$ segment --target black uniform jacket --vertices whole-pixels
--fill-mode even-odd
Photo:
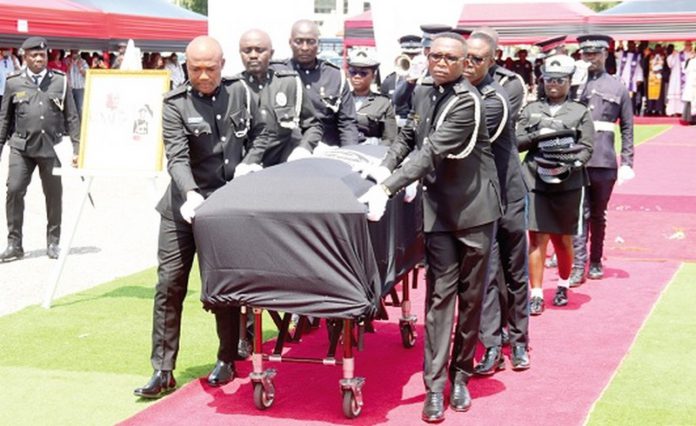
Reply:
[[[508,97],[510,104],[513,123],[516,123],[517,119],[522,108],[526,103],[526,98],[527,92],[525,84],[521,76],[513,71],[499,65],[495,65],[489,69],[489,73],[494,79],[498,83],[503,87]]]
[[[515,136],[515,125],[510,116],[511,110],[505,90],[488,75],[476,86],[482,96],[485,109],[486,125],[491,143],[501,189],[502,205],[506,206],[508,202],[518,201],[526,196],[528,191],[522,175],[521,164]]]
[[[617,168],[616,154],[614,146],[614,135],[613,126],[609,125],[610,130],[603,128],[609,123],[613,124],[619,118],[621,137],[621,165],[633,166],[634,151],[633,128],[633,109],[631,99],[627,89],[618,78],[602,71],[602,73],[591,73],[585,85],[579,88],[579,101],[587,106],[590,110],[591,116],[594,122],[603,122],[603,126],[595,125],[594,152],[587,166],[602,168]]]
[[[332,63],[317,59],[315,66],[310,69],[304,69],[292,59],[281,61],[273,61],[270,66],[276,70],[287,70],[296,71],[299,75],[311,100],[316,112],[324,127],[323,141],[329,145],[338,146],[354,145],[358,143],[358,135],[355,106],[349,85],[341,69]]]
[[[266,124],[270,140],[269,145],[262,159],[264,167],[270,166],[284,162],[295,147],[300,146],[311,152],[322,139],[323,131],[323,125],[317,117],[314,107],[296,72],[287,70],[276,71],[268,69],[265,82],[260,82],[249,73],[243,71],[242,75],[253,95]]]
[[[381,138],[384,144],[390,144],[395,140],[397,132],[397,127],[394,110],[388,97],[377,93],[371,92],[357,111],[358,128],[360,135],[360,142],[364,141],[366,137],[374,137]]]
[[[498,179],[487,131],[482,101],[477,90],[463,78],[439,87],[433,86],[429,77],[414,92],[413,109],[406,124],[384,159],[382,164],[395,172],[383,183],[393,193],[419,178],[423,178],[424,218],[424,232],[450,232],[467,229],[497,220],[501,215]],[[409,161],[403,162],[411,151],[415,151]]]
[[[551,115],[549,104],[545,101],[538,101],[528,104],[522,111],[516,127],[517,138],[520,152],[528,151],[523,162],[523,171],[524,177],[530,189],[543,192],[565,191],[580,188],[589,184],[589,180],[584,167],[574,168],[569,177],[560,183],[554,184],[546,183],[539,178],[536,172],[537,165],[533,158],[541,153],[537,146],[540,129],[562,130],[571,129],[577,132],[576,144],[580,145],[584,148],[578,155],[578,159],[584,166],[590,158],[593,150],[594,127],[588,109],[580,103],[568,100],[562,106],[555,116]]]
[[[8,77],[0,111],[0,153],[8,137],[7,144],[27,157],[48,158],[56,156],[53,146],[61,141],[63,135],[69,135],[73,144],[73,152],[77,154],[79,149],[80,121],[70,87],[64,73],[49,69],[38,87],[27,74],[27,70],[18,73]]]
[[[235,167],[242,162],[247,164],[260,163],[269,140],[262,117],[246,84],[239,77],[223,78],[216,92],[210,96],[203,95],[195,91],[188,83],[164,95],[163,118],[163,139],[168,162],[168,170],[172,180],[164,196],[158,204],[157,209],[163,216],[182,221],[179,211],[188,191],[196,190],[205,198],[234,177]],[[244,148],[249,140],[249,148]]]

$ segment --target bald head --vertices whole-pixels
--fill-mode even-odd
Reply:
[[[268,69],[273,53],[271,39],[267,33],[258,29],[250,29],[241,35],[239,45],[240,56],[244,67],[247,72],[261,81],[265,80],[265,75]]]
[[[499,36],[496,30],[490,27],[486,26],[482,26],[477,28],[473,31],[472,36],[476,34],[477,33],[482,33],[486,35],[492,39],[495,43],[497,45],[499,41]]]
[[[190,82],[194,89],[204,94],[211,94],[215,92],[221,81],[221,74],[224,64],[223,51],[218,41],[211,37],[207,36],[199,36],[192,40],[186,48],[186,52],[187,68]]]
[[[311,67],[316,61],[318,50],[319,29],[315,22],[308,20],[300,20],[293,24],[289,42],[293,55],[293,59],[299,64],[304,67]]]

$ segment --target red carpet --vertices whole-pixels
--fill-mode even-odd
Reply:
[[[676,126],[647,143],[636,147],[635,179],[615,188],[609,208],[605,256],[609,259],[618,256],[626,258],[696,260],[696,179],[693,173],[694,162],[696,158],[696,128]]]
[[[680,117],[660,117],[642,116],[634,117],[634,124],[639,124],[639,125],[643,124],[656,125],[680,125]]]
[[[469,385],[475,403],[468,413],[447,412],[444,424],[496,425],[510,423],[526,425],[582,424],[591,406],[611,378],[661,291],[674,274],[679,264],[675,259],[693,259],[696,254],[694,239],[696,235],[696,193],[691,172],[696,146],[696,128],[676,127],[654,140],[637,148],[636,179],[618,188],[610,208],[604,281],[591,281],[571,292],[569,306],[557,309],[550,304],[557,277],[553,271],[547,271],[546,287],[547,312],[531,319],[531,370],[519,373],[507,369],[490,378],[472,380]],[[341,375],[340,367],[271,363],[264,364],[277,369],[275,405],[264,412],[253,406],[249,361],[237,364],[242,378],[220,389],[207,388],[204,380],[193,382],[123,423],[127,425],[190,425],[195,424],[270,425],[389,424],[402,425],[419,424],[424,392],[422,381],[422,326],[418,325],[419,336],[416,347],[409,350],[402,348],[397,324],[398,310],[390,308],[391,321],[376,323],[376,333],[366,335],[364,351],[356,355],[356,375],[366,377],[364,392],[365,407],[359,418],[351,421],[343,417],[338,381]],[[287,352],[295,356],[322,356],[327,335],[323,329],[315,331]],[[423,282],[413,294],[415,310],[422,325]]]

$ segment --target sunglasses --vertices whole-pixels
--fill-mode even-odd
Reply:
[[[559,85],[564,84],[568,81],[568,77],[544,77],[543,79],[544,83],[551,84],[557,84]]]
[[[444,59],[447,65],[452,65],[460,61],[463,58],[447,54],[437,53],[429,53],[427,57],[432,62],[437,63]]]
[[[355,76],[366,77],[370,74],[370,70],[363,69],[349,68],[348,71],[349,75],[353,77]]]
[[[470,54],[467,54],[466,59],[476,66],[480,66],[487,58],[487,56],[482,57]]]

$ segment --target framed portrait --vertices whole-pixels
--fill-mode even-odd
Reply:
[[[170,83],[169,71],[163,70],[123,71],[117,70],[87,70],[81,128],[81,138],[78,167],[84,171],[92,171],[96,174],[101,172],[122,174],[158,173],[163,167],[162,113],[163,96],[169,89]]]

